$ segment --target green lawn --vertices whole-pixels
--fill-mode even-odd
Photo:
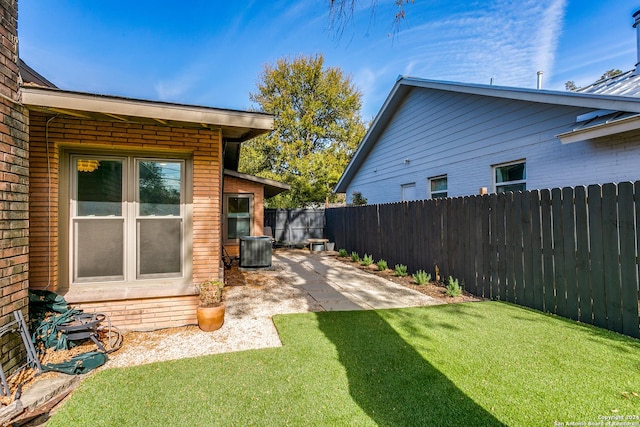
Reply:
[[[241,352],[102,371],[87,379],[51,419],[48,426],[135,426],[298,425],[478,426],[483,425],[554,426],[554,422],[599,422],[606,416],[640,416],[640,345],[640,341],[504,303],[484,302],[394,310],[314,313],[278,316],[274,319],[283,341],[283,348]]]

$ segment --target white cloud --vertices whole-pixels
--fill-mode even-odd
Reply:
[[[501,85],[531,87],[535,86],[537,70],[543,70],[546,78],[553,73],[554,56],[561,31],[567,0],[497,0],[489,5],[485,3],[481,8],[465,10],[402,32],[398,38],[410,38],[416,46],[410,50],[401,69],[409,70],[413,75],[433,79],[482,83],[488,83],[493,79],[494,84]],[[415,44],[415,38],[422,41]]]

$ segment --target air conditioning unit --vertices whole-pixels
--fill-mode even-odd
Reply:
[[[258,268],[271,267],[272,263],[272,247],[271,238],[268,236],[246,236],[240,237],[239,260],[239,267],[244,268]]]

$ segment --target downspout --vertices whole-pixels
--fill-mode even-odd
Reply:
[[[47,200],[47,206],[48,210],[47,215],[47,277],[47,284],[44,289],[48,290],[51,285],[52,268],[51,263],[51,254],[52,246],[51,242],[52,238],[51,223],[51,214],[52,210],[51,201],[51,169],[50,164],[49,141],[49,124],[60,115],[58,114],[53,116],[46,121],[45,128],[45,143],[47,163],[47,187],[48,191]],[[58,213],[59,215],[59,208]]]
[[[220,198],[221,196],[220,205],[221,209],[220,216],[220,230],[219,239],[220,243],[219,252],[220,256],[219,265],[219,276],[221,275],[223,282],[224,280],[225,269],[224,262],[224,238],[225,216],[224,177],[225,164],[224,164],[226,148],[226,141],[222,139],[222,129],[220,129],[220,137],[223,149],[222,148],[221,165],[221,191]]]

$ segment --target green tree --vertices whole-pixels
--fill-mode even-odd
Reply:
[[[284,58],[277,61],[275,65],[265,65],[255,92],[250,94],[251,100],[258,105],[260,110],[274,115],[274,131],[256,138],[243,145],[239,168],[242,172],[286,182],[292,189],[269,200],[268,207],[302,207],[325,202],[327,196],[332,203],[338,199],[331,192],[365,133],[365,125],[360,117],[361,94],[339,68],[325,67],[323,55],[318,54],[314,56],[300,56],[292,59]]]
[[[595,82],[613,77],[618,76],[616,75],[622,74],[622,71],[618,69],[610,69],[601,75],[599,79]],[[581,88],[577,86],[574,81],[568,81],[566,82],[565,83],[565,89],[568,91],[576,91],[580,89]]]
[[[602,74],[599,80],[601,80],[613,77],[617,75],[622,74],[622,71],[619,69],[611,69]]]

